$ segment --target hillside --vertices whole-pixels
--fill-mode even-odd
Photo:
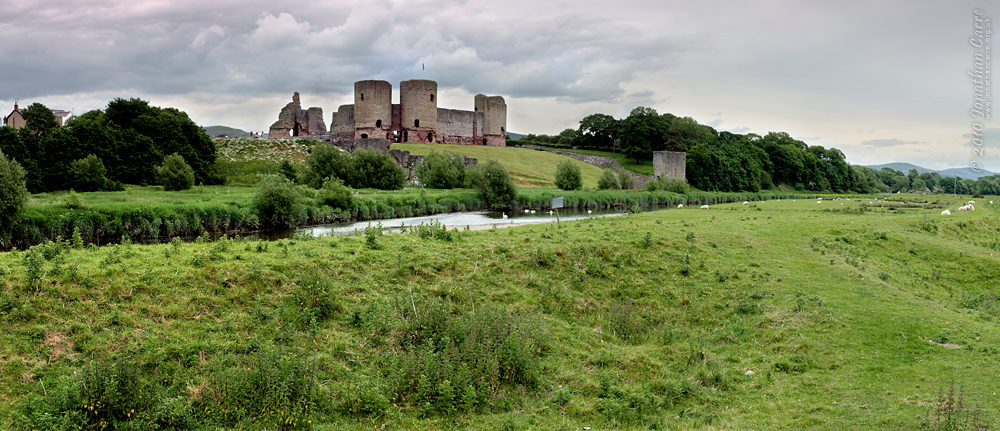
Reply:
[[[991,429],[998,424],[1000,405],[991,376],[1000,372],[1000,302],[990,287],[1000,273],[1000,234],[994,229],[1000,214],[984,201],[976,212],[939,217],[940,207],[957,208],[958,202],[888,202],[857,198],[850,201],[781,200],[688,208],[610,218],[472,232],[449,232],[425,226],[403,234],[285,240],[277,242],[235,241],[113,246],[83,251],[51,245],[27,253],[0,253],[0,322],[0,429],[100,428],[100,424],[163,429],[552,429],[916,429],[939,414],[974,416]],[[946,410],[951,382],[964,410]]]
[[[519,148],[430,144],[392,144],[391,148],[409,151],[413,154],[424,155],[436,150],[473,157],[483,161],[491,158],[500,160],[509,171],[516,185],[523,187],[554,187],[554,178],[557,165],[564,160],[570,160],[581,168],[584,187],[596,188],[598,179],[602,172],[600,168],[567,157],[549,153]]]
[[[225,135],[231,138],[250,138],[250,133],[242,130],[225,126],[218,125],[216,126],[211,126],[203,127],[203,129],[209,137],[214,138],[221,135]]]
[[[900,171],[906,174],[911,169],[916,169],[918,173],[932,173],[936,172],[943,177],[960,177],[963,179],[977,179],[981,177],[996,175],[997,173],[986,170],[976,172],[967,167],[963,168],[951,168],[939,171],[925,168],[908,163],[897,162],[878,165],[867,165],[866,167],[873,169],[877,171],[885,167]]]

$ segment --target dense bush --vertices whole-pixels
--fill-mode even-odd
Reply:
[[[0,233],[7,230],[21,215],[23,210],[27,204],[28,198],[28,193],[25,180],[25,172],[17,162],[6,157],[3,152],[0,152]]]
[[[424,157],[415,170],[416,177],[425,187],[447,189],[463,187],[465,183],[465,166],[463,160],[459,157],[435,151]]]
[[[328,178],[339,178],[347,184],[351,184],[351,180],[353,176],[351,164],[351,154],[333,145],[322,143],[314,146],[310,154],[305,158],[306,170],[303,177],[304,183],[314,188],[318,189],[322,187],[324,182]]]
[[[513,200],[517,198],[518,191],[511,178],[506,168],[498,161],[494,159],[491,159],[486,161],[475,174],[476,185],[483,197],[491,208],[507,208]]]
[[[124,190],[123,186],[120,182],[109,180],[106,176],[107,171],[102,161],[95,154],[90,154],[85,158],[73,161],[70,165],[69,173],[73,189],[81,192],[100,191],[113,191]]]
[[[178,153],[174,153],[165,157],[162,164],[156,168],[156,181],[164,186],[164,190],[171,191],[177,191],[190,189],[194,183],[195,177],[193,169],[187,164],[182,156]]]
[[[581,170],[579,166],[571,160],[567,159],[558,164],[555,174],[555,184],[559,189],[566,190],[578,190],[582,188],[582,179]]]
[[[317,204],[344,209],[351,208],[354,201],[354,191],[342,183],[344,182],[337,178],[330,178],[324,182],[322,189],[319,190],[317,198]]]
[[[279,172],[291,181],[298,182],[297,174],[295,169],[289,160],[285,159],[281,163],[279,167]]]
[[[406,182],[406,171],[396,163],[395,159],[390,155],[374,149],[362,149],[354,152],[352,159],[352,178],[347,184],[355,188],[374,188],[384,190],[395,190],[402,189]]]
[[[267,225],[290,226],[295,224],[298,204],[301,198],[294,184],[283,176],[272,176],[262,181],[253,197],[252,205],[260,214],[261,221]]]
[[[646,184],[646,189],[649,191],[667,191],[682,194],[688,193],[689,185],[685,179],[677,178],[670,178],[661,176],[650,180]]]

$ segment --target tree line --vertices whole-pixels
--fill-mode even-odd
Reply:
[[[26,187],[32,193],[71,189],[79,191],[110,190],[122,189],[122,184],[151,184],[163,182],[157,178],[158,168],[162,172],[166,157],[177,153],[192,170],[193,182],[205,184],[223,184],[225,179],[212,170],[217,155],[215,145],[202,128],[192,121],[185,112],[176,109],[150,106],[148,102],[136,98],[128,99],[118,98],[109,102],[105,110],[92,110],[69,120],[64,127],[59,127],[53,112],[41,103],[34,103],[21,111],[27,125],[21,129],[0,126],[0,151],[24,167]],[[173,166],[178,160],[172,160],[164,166]]]
[[[914,170],[907,174],[887,168],[878,171],[862,166],[848,164],[841,150],[808,145],[784,132],[770,132],[765,135],[751,133],[742,134],[716,130],[689,117],[682,117],[667,113],[659,114],[655,109],[641,106],[632,110],[627,118],[617,119],[610,115],[597,113],[581,118],[578,129],[566,129],[557,135],[528,135],[516,141],[508,140],[509,145],[532,144],[562,149],[576,148],[620,153],[638,162],[651,160],[655,151],[686,152],[686,178],[689,184],[701,190],[731,192],[777,189],[820,192],[859,193],[923,191],[945,193],[1000,194],[1000,178],[990,177],[977,180],[945,178],[935,173],[919,174]]]

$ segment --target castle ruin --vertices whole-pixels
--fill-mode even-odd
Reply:
[[[392,87],[389,82],[380,80],[359,81],[355,83],[354,104],[340,106],[332,116],[329,135],[322,121],[322,109],[314,108],[304,111],[300,107],[297,92],[292,102],[281,111],[278,122],[271,126],[270,139],[281,139],[295,137],[309,137],[341,142],[365,139],[384,139],[391,143],[432,143],[469,145],[506,146],[506,105],[503,97],[479,94],[474,97],[474,111],[467,111],[441,108],[437,106],[437,83],[431,80],[415,79],[400,82],[400,104],[392,104]],[[319,121],[314,121],[318,112]]]

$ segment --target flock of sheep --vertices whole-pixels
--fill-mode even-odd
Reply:
[[[965,205],[963,206],[958,208],[959,211],[974,211],[975,209],[974,205],[976,201],[970,201]],[[941,215],[945,216],[952,215],[950,211],[946,209],[946,210],[942,211]],[[991,206],[993,203],[993,201],[990,201]]]

